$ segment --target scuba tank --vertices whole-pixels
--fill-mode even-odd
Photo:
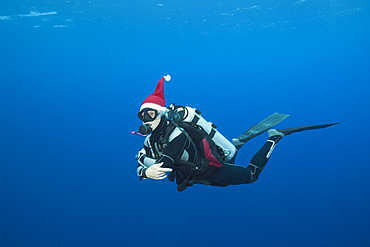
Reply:
[[[229,161],[233,159],[237,151],[235,146],[229,141],[217,130],[217,126],[212,123],[207,121],[201,116],[201,112],[195,108],[182,106],[176,106],[173,104],[168,108],[169,110],[168,115],[170,120],[176,123],[183,121],[192,123],[202,127],[216,145],[220,147],[223,151],[225,157],[225,161]]]

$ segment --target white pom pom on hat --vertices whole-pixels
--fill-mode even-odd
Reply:
[[[157,84],[156,88],[153,94],[149,95],[143,102],[140,108],[140,112],[142,109],[149,108],[154,109],[160,111],[165,111],[166,109],[165,105],[164,92],[163,86],[164,84],[164,80],[169,81],[171,80],[171,76],[170,75],[166,75],[161,78]]]

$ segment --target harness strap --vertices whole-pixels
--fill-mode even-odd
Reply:
[[[212,140],[213,138],[214,137],[216,133],[215,129],[212,128],[210,134],[209,132],[209,136]]]
[[[198,127],[197,122],[201,119],[197,116],[194,116],[193,120],[184,125],[171,121],[167,127],[163,135],[163,139],[164,143],[168,143],[171,133],[178,127],[189,140],[191,144],[195,147],[196,153],[195,157],[198,157],[199,154],[201,159],[200,165],[196,160],[194,164],[193,162],[181,160],[176,160],[173,165],[173,171],[169,175],[169,180],[173,182],[176,178],[177,185],[178,183],[177,190],[180,192],[185,190],[187,186],[193,185],[192,181],[198,183],[207,178],[217,167],[222,166],[219,161],[215,157],[212,152],[216,152],[219,156],[218,150],[211,151],[209,142],[204,138],[208,135],[201,136],[203,135],[196,136],[198,132],[205,131],[200,127]],[[211,132],[207,138],[211,140],[216,133],[216,132],[213,128]],[[187,127],[193,127],[195,131],[188,133]],[[194,141],[190,134],[197,137]],[[218,147],[216,144],[215,146],[217,149]]]
[[[176,176],[180,176],[183,181],[177,185],[177,190],[180,192],[184,191],[188,185],[193,185],[189,183],[192,182],[190,181],[199,182],[205,179],[213,172],[216,167],[214,166],[210,166],[209,164],[210,160],[208,158],[204,158],[201,164],[199,165],[198,166],[190,162],[180,160],[176,161],[176,165],[177,165],[181,166],[176,169]],[[185,170],[187,167],[191,167],[194,169],[186,174],[185,176],[181,171],[181,167],[185,167]]]
[[[200,118],[196,115],[195,115],[191,122],[191,123],[196,124],[197,124]]]

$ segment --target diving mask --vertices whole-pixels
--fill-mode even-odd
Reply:
[[[159,114],[157,110],[152,109],[148,108],[146,108],[142,110],[138,113],[138,118],[145,123],[146,122],[154,121],[157,118],[158,114]]]

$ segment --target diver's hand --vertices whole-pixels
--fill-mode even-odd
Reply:
[[[163,162],[159,163],[156,163],[148,168],[145,173],[147,177],[152,179],[159,180],[166,178],[166,174],[167,172],[171,172],[173,170],[170,168],[165,168],[161,167],[163,164]]]

